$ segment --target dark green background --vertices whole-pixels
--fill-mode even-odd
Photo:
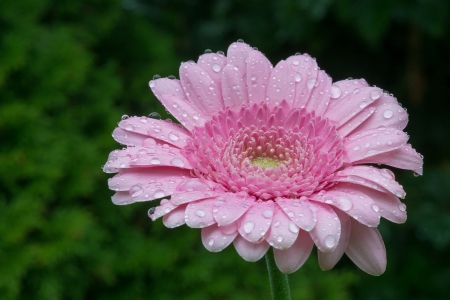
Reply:
[[[247,263],[238,256],[232,246],[218,254],[209,253],[201,244],[200,231],[183,227],[174,230],[164,228],[160,220],[152,224],[145,212],[154,204],[143,203],[122,207],[112,205],[106,182],[109,176],[100,170],[111,150],[119,147],[109,135],[123,114],[146,115],[155,111],[168,116],[149,90],[147,83],[156,73],[162,76],[177,75],[180,61],[194,60],[207,49],[225,51],[230,43],[240,38],[261,50],[274,63],[297,52],[306,52],[317,58],[319,65],[336,80],[352,77],[361,78],[394,94],[409,112],[410,122],[406,129],[415,148],[425,156],[424,176],[415,178],[411,172],[396,171],[397,178],[406,188],[409,220],[402,226],[383,221],[380,226],[388,251],[387,272],[378,278],[366,275],[344,257],[332,271],[320,272],[315,252],[302,269],[290,276],[293,299],[448,299],[450,278],[450,124],[449,120],[450,84],[450,2],[446,0],[358,0],[201,1],[97,0],[1,0],[0,9],[0,299],[269,299],[270,295],[264,262]]]

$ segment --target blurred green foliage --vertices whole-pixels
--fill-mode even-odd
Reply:
[[[118,146],[109,135],[122,115],[146,115],[154,111],[164,114],[164,110],[148,89],[147,82],[156,72],[164,76],[177,74],[179,61],[194,59],[206,49],[225,50],[230,42],[240,38],[261,50],[274,62],[298,51],[311,53],[333,78],[361,77],[394,93],[410,112],[410,123],[407,128],[414,146],[426,156],[425,177],[414,178],[409,172],[397,171],[397,177],[408,193],[406,200],[410,217],[407,223],[401,226],[384,222],[380,226],[388,251],[388,269],[382,277],[372,277],[362,272],[345,257],[333,271],[320,272],[314,254],[302,269],[290,276],[293,299],[447,299],[450,265],[447,254],[450,249],[450,125],[448,115],[450,52],[450,2],[443,0],[341,0],[232,1],[118,0],[4,0],[0,4],[0,299],[269,299],[269,289],[264,262],[247,263],[238,256],[232,246],[219,254],[208,253],[201,244],[199,231],[184,227],[173,230],[165,229],[160,221],[153,223],[145,216],[150,204],[143,203],[117,208],[108,199],[113,194],[106,187],[107,176],[100,169],[110,151]]]

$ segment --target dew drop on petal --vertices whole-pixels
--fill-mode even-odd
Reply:
[[[155,196],[153,197],[157,199],[160,198],[165,197],[165,192],[162,190],[160,189],[155,191],[153,196]]]
[[[312,78],[314,79],[309,79],[307,83],[307,88],[310,90],[313,88],[316,83],[316,79]]]
[[[325,240],[325,244],[327,248],[333,248],[336,244],[336,239],[333,235],[329,235],[327,236],[326,236]]]
[[[370,98],[373,100],[377,100],[379,97],[380,99],[381,93],[379,90],[373,90],[370,94]]]
[[[159,113],[155,112],[153,112],[149,114],[148,117],[151,118],[160,120],[161,119],[161,115],[160,117]]]
[[[362,101],[359,106],[362,110],[364,108],[369,104],[367,102],[363,101]]]
[[[253,230],[255,225],[254,222],[249,221],[245,223],[243,228],[246,233],[250,233]]]
[[[277,242],[281,243],[283,240],[283,236],[281,235],[280,234],[277,238]]]
[[[263,217],[267,219],[268,219],[272,218],[273,214],[273,211],[269,210],[265,210],[263,213]]]
[[[204,217],[205,216],[205,212],[202,210],[200,209],[196,211],[195,214],[196,216],[200,217]]]
[[[131,124],[127,124],[129,125],[126,125],[125,129],[128,131],[133,131],[134,130],[134,126]]]
[[[154,157],[154,158],[151,159],[150,163],[153,165],[157,165],[161,163],[159,158]]]
[[[131,187],[129,191],[130,196],[133,197],[133,198],[138,196],[142,194],[143,190],[141,186],[139,185],[135,185]]]
[[[125,120],[129,118],[129,116],[127,115],[123,115],[121,118],[121,120]]]
[[[179,138],[178,134],[177,133],[172,131],[173,132],[170,132],[168,136],[169,136],[169,139],[173,141],[177,141]]]
[[[298,233],[299,231],[299,227],[293,223],[291,222],[289,225],[289,230],[293,233]]]
[[[341,95],[341,91],[340,87],[336,85],[332,85],[331,88],[331,93],[330,97],[334,99],[337,98],[339,98]]]
[[[178,158],[175,158],[171,160],[171,164],[174,166],[179,167],[184,167],[184,164],[183,160],[182,160]]]
[[[348,197],[344,196],[339,196],[338,199],[338,206],[341,210],[345,211],[349,211],[352,207],[353,206],[351,201]]]
[[[298,73],[296,72],[294,76],[295,83],[296,82],[300,82],[302,80],[302,76]]]
[[[379,206],[375,204],[372,204],[371,207],[374,212],[378,212],[379,210]]]
[[[208,241],[208,245],[211,246],[213,246],[214,242],[214,239],[212,238],[211,237]]]
[[[299,66],[299,61],[298,60],[294,60],[292,63],[292,64],[297,66],[298,64]]]
[[[383,116],[385,119],[390,119],[393,115],[393,111],[389,109],[388,109],[384,111]]]
[[[406,212],[406,205],[404,203],[400,203],[402,204],[398,204],[400,205],[398,206],[400,211],[404,212],[405,210]]]

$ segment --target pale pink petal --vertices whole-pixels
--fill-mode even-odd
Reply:
[[[168,228],[175,228],[185,224],[185,215],[186,205],[182,205],[175,208],[168,213],[163,216],[163,224]]]
[[[393,151],[405,145],[408,139],[408,135],[402,131],[391,128],[383,128],[383,130],[376,129],[372,129],[358,132],[349,136],[345,143],[345,148],[348,158],[348,162],[357,162],[361,160],[370,161],[370,157],[383,153]]]
[[[256,243],[262,240],[269,229],[273,216],[274,205],[273,201],[269,200],[264,202],[262,201],[254,202],[252,206],[243,216],[240,220],[240,225],[238,229],[241,236],[250,242]]]
[[[216,223],[214,219],[213,213],[212,211],[214,206],[213,206],[215,199],[204,199],[206,200],[201,200],[189,203],[186,208],[184,216],[187,225],[192,228],[201,228],[209,226]]]
[[[150,208],[148,212],[148,216],[154,221],[159,218],[169,213],[177,208],[178,207],[172,204],[166,199],[162,199],[159,206],[152,208]],[[184,208],[186,207],[184,206],[183,206]]]
[[[221,77],[222,77],[221,73],[227,62],[227,58],[222,54],[212,53],[207,53],[200,56],[197,62],[197,66],[198,65],[203,69],[208,72],[212,79],[217,82],[220,83]]]
[[[370,166],[350,166],[338,172],[336,177],[331,181],[343,182],[347,182],[365,186],[382,192],[386,192],[388,191],[400,198],[404,198],[406,194],[403,188],[395,179],[394,175],[391,170],[385,169],[381,169]]]
[[[271,71],[273,67],[269,60],[259,51],[255,50],[251,50],[249,54],[247,60],[247,77],[248,99],[251,104],[255,103],[259,103],[265,101],[266,95],[265,90],[266,92],[267,85]]]
[[[144,135],[127,131],[120,128],[115,128],[115,129],[112,134],[112,136],[115,140],[121,144],[129,146],[142,146],[144,140],[148,138],[146,135]]]
[[[266,253],[270,246],[267,242],[263,241],[259,243],[253,243],[249,242],[240,236],[239,235],[234,239],[233,243],[238,254],[245,260],[251,262],[255,262],[261,259]]]
[[[331,207],[326,204],[318,203],[320,202],[311,201],[312,206],[315,210],[317,221],[315,226],[309,233],[314,242],[319,250],[326,253],[332,252],[338,245],[341,232],[341,225],[339,219],[337,215]]]
[[[422,175],[423,173],[423,158],[416,150],[412,148],[410,144],[407,144],[391,152],[373,156],[362,160],[357,163],[372,163],[383,164],[402,169],[411,170],[417,174]]]
[[[212,77],[199,66],[194,63],[187,62],[180,65],[180,77],[181,83],[188,99],[195,107],[206,115],[210,115],[224,108],[224,104],[223,104],[221,88],[217,82],[212,79]]]
[[[232,223],[238,219],[251,207],[255,200],[253,196],[234,194],[236,193],[225,193],[216,198],[214,205],[213,214],[215,219],[219,226],[225,226]]]
[[[318,71],[317,79],[309,99],[307,103],[305,108],[309,111],[314,111],[316,116],[322,116],[325,112],[330,102],[330,92],[332,83],[332,79],[322,70]]]
[[[370,129],[377,128],[381,126],[395,128],[399,130],[403,130],[406,126],[408,122],[408,115],[404,108],[402,108],[394,97],[387,94],[388,93],[383,93],[379,100],[378,100],[369,106],[376,109],[375,113],[358,127],[357,130],[358,131]]]
[[[128,191],[133,186],[137,184],[142,184],[154,182],[164,179],[172,179],[176,177],[180,178],[177,181],[186,179],[186,177],[190,177],[190,174],[188,170],[179,169],[177,168],[156,167],[154,168],[133,168],[123,172],[119,173],[109,180],[108,179],[108,184],[110,189],[116,191]]]
[[[311,252],[314,245],[314,243],[310,236],[306,231],[300,230],[297,238],[293,245],[289,248],[284,250],[274,249],[274,255],[276,264],[280,271],[284,273],[289,274],[294,272],[298,270],[306,261],[310,255]]]
[[[372,87],[367,87],[362,89],[359,93],[348,96],[336,101],[335,108],[327,110],[327,111],[323,116],[329,119],[338,127],[342,126],[344,124],[360,113],[364,113],[364,109],[373,102],[377,100],[381,97],[383,91],[378,88]]]
[[[376,109],[370,106],[365,108],[351,119],[342,125],[338,128],[337,129],[338,132],[341,137],[345,137],[354,132],[356,128],[358,128],[363,122],[369,118],[375,113]]]
[[[192,168],[189,162],[184,156],[180,154],[180,149],[171,147],[168,145],[158,145],[158,144],[151,147],[134,147],[133,151],[129,151],[129,155],[131,155],[131,159],[128,164],[133,167],[155,167],[164,166],[180,168],[187,169],[192,169]],[[117,162],[116,165],[120,165]]]
[[[301,108],[306,106],[313,88],[316,85],[318,72],[318,67],[316,61],[312,57],[307,54],[297,55],[289,57],[286,61],[293,73],[295,85],[295,91],[294,102],[293,107]]]
[[[336,209],[335,211],[338,216],[340,220],[341,226],[341,234],[338,245],[332,252],[327,253],[321,252],[323,251],[318,250],[318,260],[320,268],[324,271],[332,269],[342,257],[347,247],[351,232],[351,220],[347,214],[340,211]]]
[[[392,194],[380,192],[364,187],[359,186],[358,190],[371,198],[376,204],[375,208],[381,216],[390,221],[396,223],[404,223],[407,218],[406,209],[406,205],[399,200],[399,198]]]
[[[239,221],[236,221],[232,223],[224,226],[219,226],[219,229],[223,232],[221,233],[228,234],[232,234],[238,232]]]
[[[248,102],[246,84],[243,75],[237,67],[231,65],[227,65],[223,68],[222,77],[222,90],[224,105],[230,107],[235,107],[239,106]]]
[[[230,45],[227,51],[227,64],[237,67],[243,76],[247,75],[246,74],[246,60],[249,54],[253,50],[250,46],[245,43],[241,42],[235,42]]]
[[[118,191],[120,192],[116,192],[111,198],[113,204],[118,205],[126,205],[131,204],[136,202],[134,200],[128,192]]]
[[[267,86],[266,94],[267,98],[267,103],[273,106],[276,106],[280,104],[282,100],[286,100],[292,107],[295,93],[295,85],[294,74],[290,69],[286,61],[282,60],[273,68],[268,81]]]
[[[378,227],[380,216],[378,212],[378,208],[373,200],[359,189],[360,186],[355,184],[340,183],[325,192],[320,196],[315,196],[311,199],[337,207],[355,219],[369,227]]]
[[[179,80],[166,78],[160,78],[149,82],[149,86],[155,95],[172,115],[185,127],[189,130],[192,130],[194,126],[200,126],[204,124],[207,119],[204,114],[190,103],[186,96]]]
[[[131,117],[123,120],[119,123],[119,127],[124,130],[130,133],[137,133],[145,136],[154,138],[173,145],[177,147],[182,148],[186,146],[186,142],[190,137],[190,133],[179,125],[174,123],[170,121],[166,121],[160,120],[144,117]]]
[[[371,275],[378,276],[385,272],[387,262],[385,246],[381,236],[376,228],[370,228],[359,223],[359,222],[352,220],[351,229],[351,233],[347,248],[345,252],[350,259],[362,270]]]
[[[220,229],[218,228],[217,223],[213,225],[208,227],[202,228],[201,233],[202,241],[204,246],[208,251],[213,252],[219,252],[226,248],[230,244],[231,244],[237,235],[237,232],[230,234],[226,234],[222,233]]]
[[[339,100],[345,97],[348,97],[353,94],[357,94],[364,88],[368,86],[367,82],[363,79],[348,79],[339,81],[333,83],[331,87],[330,94],[331,102],[326,111],[333,110],[337,103],[342,103]]]
[[[315,213],[310,209],[311,205],[309,201],[308,201],[306,197],[301,197],[305,199],[299,199],[277,198],[276,202],[281,208],[284,212],[297,226],[306,231],[310,231],[314,228],[316,220]]]
[[[189,203],[191,202],[209,198],[217,197],[221,195],[223,193],[211,191],[192,191],[190,192],[174,192],[171,197],[171,202],[175,205],[180,205],[185,203]]]
[[[186,101],[171,95],[165,94],[160,97],[161,101],[168,111],[185,127],[192,132],[195,126],[203,126],[209,117],[204,114],[192,104]]]
[[[275,205],[273,218],[271,226],[268,233],[266,235],[266,241],[273,247],[280,250],[287,249],[293,245],[298,235],[300,230],[298,226],[280,209],[278,205]]]

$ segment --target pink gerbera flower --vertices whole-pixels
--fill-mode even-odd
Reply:
[[[292,56],[273,67],[262,53],[241,42],[231,44],[226,57],[223,53],[206,53],[196,62],[181,63],[180,80],[163,78],[150,81],[150,88],[165,107],[181,124],[145,117],[132,117],[122,120],[112,136],[128,148],[112,151],[104,168],[104,172],[119,173],[109,180],[109,187],[116,192],[111,201],[119,205],[170,197],[148,212],[153,221],[161,216],[169,229],[184,224],[193,228],[201,228],[202,243],[209,251],[218,252],[233,243],[238,253],[247,261],[258,261],[272,245],[277,266],[284,273],[294,272],[306,261],[315,243],[318,250],[319,264],[324,271],[332,268],[345,253],[356,265],[369,274],[378,275],[384,272],[386,265],[385,245],[377,229],[381,216],[395,223],[406,222],[406,206],[399,199],[406,195],[390,170],[373,166],[381,164],[422,173],[423,158],[407,143],[409,137],[403,131],[408,121],[408,115],[395,98],[376,87],[369,86],[364,79],[332,82],[331,78],[317,66],[315,59],[306,54]]]

